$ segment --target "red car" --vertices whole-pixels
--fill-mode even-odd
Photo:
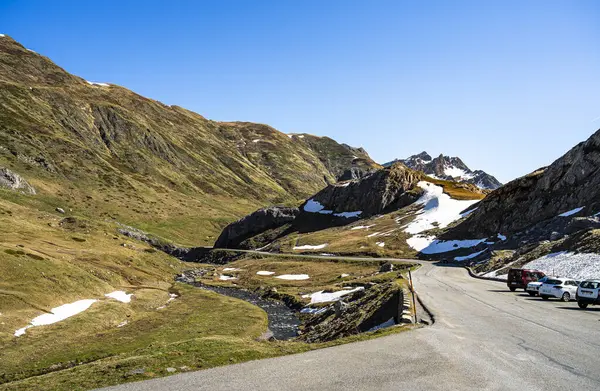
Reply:
[[[546,275],[543,272],[535,270],[523,269],[510,269],[508,273],[507,284],[508,288],[512,291],[514,291],[519,288],[520,289],[526,289],[528,283],[537,281]]]

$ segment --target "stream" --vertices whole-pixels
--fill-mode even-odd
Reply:
[[[259,307],[267,313],[268,317],[268,329],[272,332],[275,339],[280,340],[286,340],[298,336],[298,327],[301,323],[295,311],[292,310],[283,303],[278,301],[264,299],[252,292],[243,289],[224,287],[211,286],[196,282],[191,284],[201,289],[212,291],[216,293],[243,300]]]

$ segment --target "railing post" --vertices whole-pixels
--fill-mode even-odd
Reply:
[[[416,325],[417,321],[417,309],[416,305],[415,294],[412,277],[410,267],[408,271],[409,277],[409,281],[410,289],[412,297],[413,310],[414,318],[414,322]]]

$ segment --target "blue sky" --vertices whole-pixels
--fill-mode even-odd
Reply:
[[[116,83],[168,104],[177,104],[215,120],[244,120],[269,124],[284,132],[303,132],[327,136],[352,145],[365,147],[375,160],[382,162],[427,150],[431,154],[460,155],[471,168],[485,169],[505,182],[549,163],[600,128],[600,1],[330,1],[151,1],[32,1],[0,0],[0,33],[8,34],[31,49],[45,55],[70,72],[93,81]]]

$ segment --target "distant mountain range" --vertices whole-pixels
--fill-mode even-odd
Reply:
[[[405,159],[398,159],[384,164],[385,167],[391,166],[393,163],[400,162],[412,169],[420,171],[433,178],[473,184],[483,189],[495,190],[503,185],[495,177],[481,170],[471,170],[459,157],[451,157],[440,154],[437,158],[433,158],[425,151]]]

